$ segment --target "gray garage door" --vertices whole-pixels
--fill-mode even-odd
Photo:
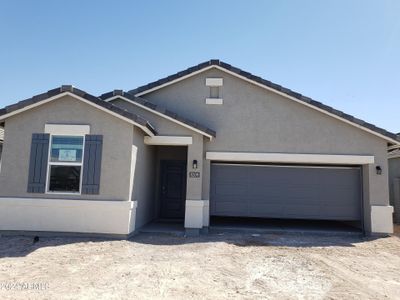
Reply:
[[[214,163],[211,168],[210,212],[211,216],[227,216],[250,217],[340,220],[361,220],[361,177],[359,168],[343,167],[318,167],[296,166],[246,165]]]

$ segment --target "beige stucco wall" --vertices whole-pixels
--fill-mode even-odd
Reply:
[[[155,192],[156,188],[156,147],[150,146],[144,144],[144,134],[142,130],[136,127],[134,130],[133,144],[137,149],[136,161],[134,169],[132,199],[137,202],[136,220],[135,229],[139,228],[155,218],[156,194]]]
[[[129,200],[131,155],[133,136],[133,125],[130,124],[69,96],[66,96],[9,118],[5,123],[6,141],[4,145],[3,159],[0,177],[0,197],[15,197],[76,199],[113,200]],[[100,195],[80,195],[35,194],[27,193],[27,186],[32,133],[44,133],[45,123],[70,124],[90,124],[91,134],[103,134],[103,150],[101,176]]]
[[[141,96],[157,104],[160,104],[177,113],[217,131],[217,138],[207,146],[207,151],[217,151],[229,149],[233,151],[257,151],[305,153],[358,154],[369,154],[380,149],[386,145],[383,140],[358,129],[277,94],[258,87],[219,70],[210,70],[151,93]],[[205,105],[205,99],[209,93],[209,88],[204,85],[206,77],[222,77],[224,81],[222,92],[224,101],[223,105]]]
[[[186,200],[185,227],[192,228],[202,227],[203,217],[196,217],[200,214],[202,216],[203,212],[199,213],[197,212],[204,209],[192,201],[208,200],[208,190],[203,187],[204,184],[208,186],[204,179],[208,178],[203,175],[199,178],[190,177],[189,173],[194,171],[203,174],[203,165],[207,163],[205,159],[204,144],[210,140],[199,133],[187,128],[173,122],[141,108],[124,100],[116,99],[112,103],[137,114],[149,120],[155,127],[160,135],[173,136],[191,136],[193,140],[193,144],[184,147],[184,151],[182,151],[182,147],[157,147],[157,169],[156,173],[159,177],[159,165],[161,159],[175,159],[177,158],[187,160],[187,177]],[[193,169],[193,160],[197,160],[198,164],[196,171]],[[155,188],[157,189],[159,185],[159,181],[157,176]],[[176,148],[176,155],[171,154]],[[158,208],[156,204],[156,216],[158,213]],[[158,194],[156,191],[156,199],[158,199]]]
[[[363,176],[369,180],[364,180],[364,191],[369,194],[364,196],[365,206],[377,205],[384,206],[389,205],[387,142],[380,138],[294,101],[237,78],[222,71],[213,69],[204,72],[164,88],[142,96],[142,97],[173,111],[210,128],[217,132],[217,137],[210,142],[204,142],[203,156],[208,151],[266,152],[289,153],[334,154],[373,155],[376,163],[363,168]],[[223,100],[223,105],[205,105],[205,100],[209,95],[209,89],[205,84],[206,77],[221,77],[224,81],[221,92]],[[210,175],[209,168],[209,162],[205,161],[203,165],[202,200],[208,200]],[[380,165],[383,171],[383,175],[377,175],[375,169],[376,165]],[[370,224],[370,214],[366,206],[366,227]]]
[[[149,100],[210,128],[216,130],[217,136],[214,140],[205,144],[205,151],[273,152],[298,153],[339,154],[355,154],[374,155],[377,163],[382,166],[384,174],[375,178],[377,185],[381,186],[380,197],[373,197],[377,203],[386,203],[388,190],[385,186],[387,174],[386,141],[345,123],[316,111],[277,94],[258,87],[219,70],[209,70],[167,87],[142,96]],[[224,101],[223,105],[205,105],[205,99],[209,94],[209,88],[205,86],[206,77],[220,77],[224,79],[222,93]],[[376,198],[386,198],[378,201]]]

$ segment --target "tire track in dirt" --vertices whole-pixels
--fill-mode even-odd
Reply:
[[[343,282],[343,284],[347,284],[351,285],[353,290],[362,294],[362,299],[377,299],[388,298],[388,295],[381,293],[381,289],[379,290],[370,285],[366,284],[366,282],[369,282],[365,277],[349,270],[326,256],[326,254],[324,258],[321,254],[309,253],[311,254],[302,254],[305,256],[312,259],[319,264],[323,265],[323,269],[328,269],[330,274]]]

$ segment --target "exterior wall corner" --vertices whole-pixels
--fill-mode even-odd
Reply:
[[[389,234],[393,233],[393,220],[392,222],[393,207],[391,206],[371,206],[371,233],[374,234],[384,233],[385,234]]]

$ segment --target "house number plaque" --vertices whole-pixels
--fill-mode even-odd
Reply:
[[[200,172],[189,172],[189,177],[192,178],[200,178]]]

